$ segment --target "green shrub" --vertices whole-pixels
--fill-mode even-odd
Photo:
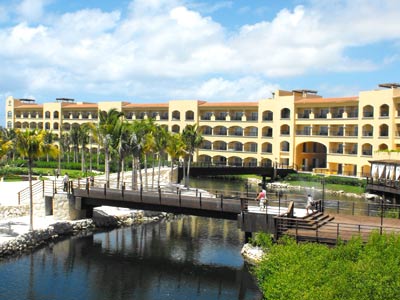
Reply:
[[[250,242],[252,246],[256,246],[260,247],[264,249],[268,249],[273,243],[273,239],[272,239],[271,235],[267,234],[263,232],[256,232],[254,235],[254,237],[250,239]]]
[[[265,299],[309,299],[398,299],[398,292],[400,285],[400,236],[392,234],[381,235],[375,231],[370,237],[367,243],[363,243],[361,239],[357,237],[346,243],[340,243],[335,247],[329,247],[325,245],[314,243],[296,243],[292,238],[283,238],[278,243],[271,246],[267,254],[260,264],[255,267],[254,271]]]

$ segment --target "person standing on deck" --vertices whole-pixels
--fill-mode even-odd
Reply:
[[[306,209],[307,211],[307,216],[309,213],[309,209],[311,209],[311,212],[315,212],[313,210],[314,204],[315,204],[312,196],[310,195],[312,194],[308,194],[307,199]]]
[[[256,201],[259,201],[260,210],[266,209],[266,191],[263,189],[261,189],[256,199]]]
[[[66,192],[68,191],[68,187],[69,179],[68,173],[65,173],[63,180],[63,191]]]

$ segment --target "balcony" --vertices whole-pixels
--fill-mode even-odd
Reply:
[[[310,130],[297,130],[296,133],[296,135],[310,136],[311,134]]]

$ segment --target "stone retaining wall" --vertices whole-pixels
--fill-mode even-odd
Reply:
[[[29,205],[22,205],[18,206],[0,206],[0,218],[3,219],[17,217],[24,216],[29,214]]]
[[[159,220],[159,219],[168,217],[169,215],[165,213],[160,213],[156,216],[150,217],[145,217],[142,211],[135,211],[135,212],[119,216],[112,216],[106,215],[98,216],[92,219],[86,219],[75,221],[63,221],[52,224],[47,228],[45,229],[36,230],[20,235],[14,239],[0,245],[0,258],[34,250],[36,248],[42,245],[45,245],[63,237],[94,230],[98,228],[113,228],[138,224],[146,223]]]

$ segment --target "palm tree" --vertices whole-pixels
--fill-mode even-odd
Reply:
[[[81,172],[84,173],[86,168],[85,167],[85,148],[89,141],[89,135],[90,127],[89,123],[84,123],[83,125],[79,127],[78,132],[78,139],[81,150]]]
[[[157,153],[158,159],[158,177],[157,184],[158,188],[160,186],[161,166],[161,161],[163,157],[166,152],[166,149],[168,141],[170,135],[166,128],[163,126],[156,126],[154,135],[155,137],[155,152]]]
[[[15,140],[16,136],[16,132],[15,130],[11,128],[11,129],[2,128],[0,132],[3,142],[11,142],[11,145]],[[15,157],[15,152],[16,152],[14,147],[10,147],[8,150],[7,157],[8,160],[10,157],[13,161]]]
[[[49,152],[53,151],[55,138],[55,134],[53,132],[49,131],[45,131],[45,133],[43,139],[43,154],[46,155],[46,159],[47,163],[49,160],[49,156],[51,153]]]
[[[182,135],[178,133],[172,133],[174,134],[169,134],[167,142],[166,150],[168,154],[171,158],[171,165],[170,180],[172,184],[173,177],[173,173],[174,163],[179,160],[179,158],[185,155],[185,145],[182,138]]]
[[[197,147],[202,143],[203,139],[203,138],[200,132],[199,132],[196,124],[192,125],[186,125],[182,133],[183,140],[186,146],[186,150],[189,157],[188,158],[188,163],[186,176],[185,185],[187,187],[189,187],[189,178],[191,159]]]
[[[103,111],[99,111],[99,130],[100,136],[102,140],[105,154],[105,170],[107,186],[109,186],[110,175],[109,164],[111,158],[110,153],[114,144],[116,139],[115,135],[117,126],[120,121],[124,113],[120,112],[113,108],[108,111],[109,112]]]
[[[146,190],[148,187],[148,178],[147,169],[148,159],[148,155],[154,151],[155,143],[154,133],[155,129],[155,125],[153,119],[149,118],[142,121],[142,124],[144,132],[144,136],[143,136],[141,148],[143,149],[144,155],[144,164],[145,178],[145,182]],[[154,163],[153,165],[153,179],[154,177]]]
[[[71,144],[74,150],[73,163],[78,162],[78,155],[80,140],[80,133],[79,126],[72,126],[70,133],[70,138]]]
[[[87,122],[89,123],[85,123],[84,126],[87,127],[88,131],[90,147],[89,152],[89,158],[90,172],[92,172],[92,145],[93,143],[97,143],[97,150],[98,152],[100,148],[98,134],[98,128],[95,123],[91,122]],[[97,156],[97,161],[98,163],[99,159]]]
[[[67,155],[67,163],[69,163],[70,155],[69,155],[71,143],[71,139],[70,134],[66,132],[62,134],[59,140],[60,148],[61,152],[65,155]]]
[[[125,157],[129,154],[130,150],[129,144],[130,136],[130,131],[128,123],[124,121],[121,122],[119,122],[118,127],[120,128],[116,128],[116,136],[118,133],[118,137],[116,140],[117,143],[116,148],[118,155],[118,161],[117,182],[117,188],[119,188],[120,180],[120,173],[122,173],[122,181],[124,177],[124,165]]]
[[[3,140],[3,138],[0,138],[0,160],[5,156],[6,156],[9,151],[12,147],[12,141]]]
[[[32,183],[32,167],[34,159],[37,159],[43,155],[43,151],[45,131],[43,130],[40,131],[34,130],[19,131],[18,129],[16,139],[16,149],[19,154],[23,157],[27,159],[28,166],[29,180],[30,202],[30,226],[29,228],[32,232],[33,228],[33,206]],[[49,153],[52,155],[58,155],[57,149],[54,145],[54,149]]]

